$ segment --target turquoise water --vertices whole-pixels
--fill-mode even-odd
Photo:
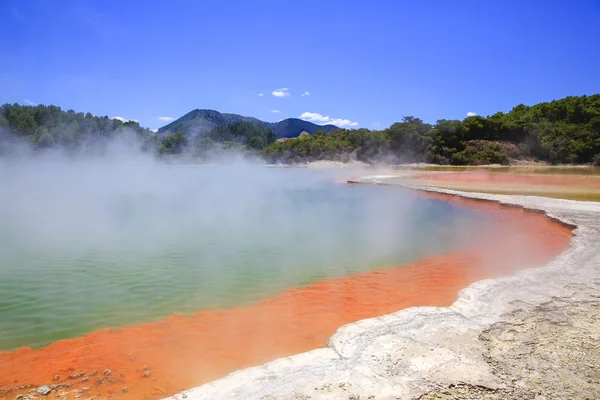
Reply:
[[[266,168],[243,163],[218,167],[166,166],[147,161],[131,163],[57,161],[53,162],[1,165],[0,173],[0,349],[8,350],[23,346],[43,346],[56,340],[78,336],[97,329],[151,321],[176,312],[189,313],[200,310],[238,306],[275,294],[289,287],[413,261],[423,256],[451,250],[470,238],[456,234],[457,226],[483,224],[482,216],[470,210],[435,200],[416,199],[411,191],[395,188],[335,184],[340,172],[325,170]]]

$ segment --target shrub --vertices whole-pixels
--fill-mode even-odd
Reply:
[[[451,163],[454,165],[476,165],[497,164],[508,165],[510,160],[509,153],[517,154],[518,151],[516,146],[494,141],[474,140],[466,143],[465,149],[452,155]]]

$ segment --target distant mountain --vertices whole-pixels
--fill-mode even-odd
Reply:
[[[225,126],[240,122],[249,122],[259,124],[267,127],[275,133],[276,139],[298,137],[301,133],[305,131],[311,134],[319,130],[324,130],[328,132],[338,127],[331,125],[320,126],[310,122],[295,118],[290,118],[274,123],[262,121],[256,118],[243,116],[235,114],[223,113],[213,110],[201,109],[196,109],[186,114],[180,118],[158,129],[158,136],[161,138],[169,134],[177,132],[181,132],[187,137],[193,138],[206,132],[217,126]]]
[[[324,130],[328,132],[334,129],[338,129],[338,127],[333,125],[318,125],[310,122],[295,118],[288,118],[280,121],[270,128],[274,131],[276,139],[285,138],[294,138],[299,136],[302,132],[306,132],[312,134],[319,130]]]

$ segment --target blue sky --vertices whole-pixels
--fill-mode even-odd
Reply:
[[[195,108],[206,108],[252,116],[269,121],[302,116],[317,122],[369,128],[385,127],[409,114],[431,122],[443,118],[464,118],[469,111],[482,115],[509,110],[518,103],[533,104],[572,95],[600,93],[600,0],[554,1],[550,0],[394,1],[258,0],[248,1],[36,0],[1,0],[0,5],[0,102],[55,104],[67,109],[138,120],[141,125],[155,129],[169,122],[158,117],[178,117]]]

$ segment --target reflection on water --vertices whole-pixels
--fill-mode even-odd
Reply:
[[[3,166],[0,175],[0,349],[44,345],[59,339],[77,336],[99,328],[115,327],[153,320],[176,312],[187,313],[203,309],[226,308],[255,301],[293,286],[308,284],[320,280],[403,263],[456,248],[469,237],[455,235],[457,224],[485,225],[485,219],[475,212],[436,200],[415,199],[412,193],[401,189],[351,186],[334,183],[335,171],[265,168],[243,164],[211,168],[163,166],[151,163],[122,165],[60,162],[54,163]]]

